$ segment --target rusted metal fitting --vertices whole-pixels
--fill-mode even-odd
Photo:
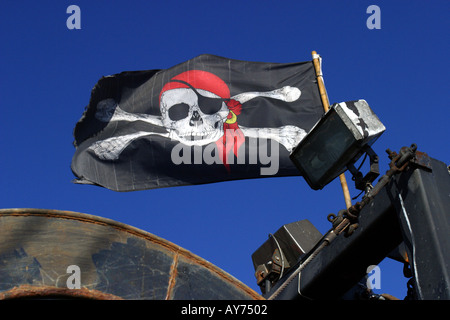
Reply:
[[[385,150],[388,154],[391,161],[389,165],[391,169],[393,169],[398,172],[403,170],[407,167],[410,162],[410,160],[414,159],[416,152],[417,148],[417,144],[413,144],[409,147],[403,147],[401,148],[399,153],[394,152],[389,149]]]

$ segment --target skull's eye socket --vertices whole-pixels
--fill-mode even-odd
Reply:
[[[188,117],[190,108],[188,104],[184,103],[180,103],[172,106],[168,111],[169,118],[173,121],[178,121],[184,119]]]
[[[212,98],[203,96],[199,94],[197,94],[198,98],[198,104],[201,110],[204,114],[211,115],[217,113],[222,107],[223,100],[220,98]]]
[[[197,96],[198,100],[198,104],[200,109],[204,114],[211,115],[216,113],[220,111],[222,107],[223,102],[223,98],[208,97],[201,95],[192,85],[185,81],[176,79],[172,79],[171,82],[178,82],[183,84],[192,89]],[[170,112],[169,110],[169,115],[172,120],[172,116],[170,116]]]

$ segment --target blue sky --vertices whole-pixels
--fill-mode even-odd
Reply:
[[[381,159],[381,172],[387,171],[386,149],[398,150],[413,143],[433,157],[448,163],[448,98],[450,2],[446,1],[233,1],[87,1],[3,1],[0,6],[0,91],[2,115],[0,121],[1,208],[42,208],[75,211],[113,219],[147,231],[183,247],[216,265],[259,292],[253,273],[251,254],[274,232],[284,224],[308,218],[323,234],[331,227],[325,216],[332,212],[336,213],[345,206],[338,179],[320,191],[311,190],[301,177],[270,178],[124,193],[119,193],[98,187],[73,184],[70,163],[74,152],[72,131],[89,101],[91,89],[101,77],[123,71],[167,68],[205,53],[241,60],[271,62],[291,62],[311,60],[311,51],[315,50],[323,57],[323,71],[330,102],[365,99],[388,129],[373,147]],[[403,299],[407,291],[400,263],[385,260],[381,265],[381,291]],[[81,30],[68,30],[66,8],[73,3],[81,8]],[[368,29],[366,8],[373,3],[381,8],[381,29]],[[234,190],[240,196],[230,197],[229,190]],[[351,196],[358,194],[350,184]]]

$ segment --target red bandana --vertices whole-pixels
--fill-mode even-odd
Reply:
[[[219,154],[221,155],[222,161],[228,172],[230,172],[228,161],[228,154],[232,149],[235,156],[238,157],[238,151],[240,147],[245,140],[245,136],[239,127],[237,123],[237,115],[241,114],[242,104],[234,99],[228,99],[226,103],[230,111],[225,122],[223,126],[224,135],[216,142]]]

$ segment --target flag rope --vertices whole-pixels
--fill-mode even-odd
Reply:
[[[328,111],[330,106],[328,97],[323,80],[323,77],[321,67],[321,59],[320,55],[318,55],[316,51],[312,51],[313,64],[315,68],[317,81],[318,82],[319,90],[324,110],[326,112]],[[347,209],[352,206],[350,193],[349,193],[347,181],[344,172],[339,177],[344,195],[344,198]]]

